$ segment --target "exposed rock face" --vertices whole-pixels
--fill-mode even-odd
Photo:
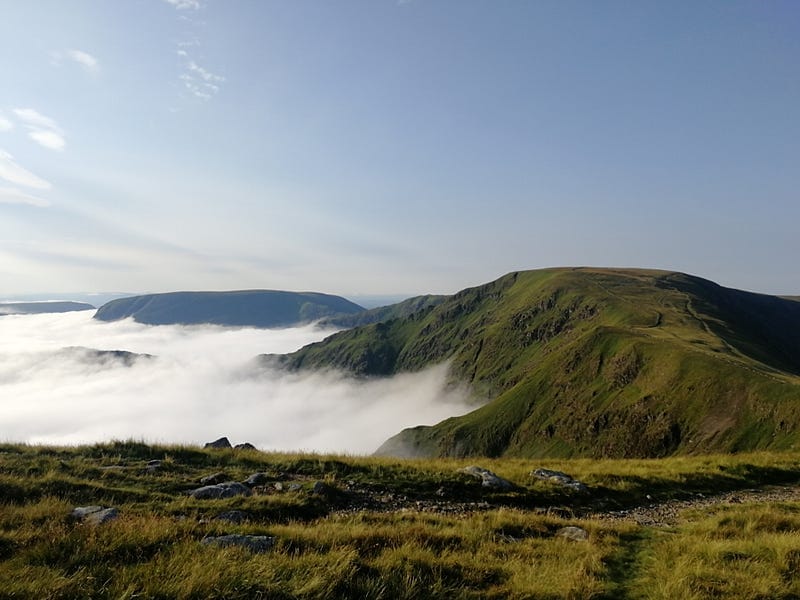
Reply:
[[[548,469],[537,469],[531,472],[531,476],[541,480],[547,481],[576,491],[582,493],[588,492],[588,487],[583,483],[562,472]]]
[[[209,448],[216,449],[228,449],[232,448],[231,444],[227,437],[222,437],[212,442],[206,443],[203,447],[207,449]]]
[[[568,526],[562,528],[556,532],[556,536],[565,538],[569,540],[578,542],[587,541],[589,537],[589,533],[585,529],[574,526]]]
[[[510,490],[515,488],[513,483],[498,476],[489,470],[476,466],[468,466],[459,471],[477,478],[481,479],[483,487],[498,490]]]
[[[93,506],[77,507],[73,510],[70,516],[75,520],[94,525],[99,525],[115,519],[119,516],[119,511],[115,508],[105,508],[101,506]]]
[[[238,535],[223,535],[225,536],[207,537],[201,540],[201,544],[222,547],[240,547],[258,553],[265,552],[271,549],[275,543],[275,538],[270,536]]]
[[[238,482],[227,482],[214,485],[209,485],[198,488],[189,492],[190,496],[196,499],[221,499],[234,497],[239,495],[248,496],[252,493],[248,487]]]

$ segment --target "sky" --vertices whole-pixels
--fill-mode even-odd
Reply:
[[[149,292],[262,288],[316,291],[339,294],[451,293],[519,269],[579,265],[652,267],[690,272],[732,287],[772,293],[800,294],[800,197],[800,5],[793,1],[580,2],[565,0],[117,0],[0,0],[0,295],[64,292]]]
[[[68,445],[132,439],[155,443],[202,444],[226,435],[233,444],[248,442],[263,450],[306,451],[365,454],[374,452],[382,443],[405,427],[434,423],[474,408],[463,388],[446,386],[446,363],[425,371],[378,379],[356,379],[337,372],[291,373],[257,366],[253,358],[262,353],[285,353],[322,338],[332,331],[309,326],[278,330],[200,326],[146,326],[130,320],[108,323],[92,319],[93,310],[63,314],[3,316],[0,320],[0,397],[15,400],[0,403],[0,442]],[[131,363],[97,355],[89,349],[112,350],[122,349],[151,356],[135,358]]]

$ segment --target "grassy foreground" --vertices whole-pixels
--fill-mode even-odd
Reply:
[[[119,442],[76,449],[0,444],[0,598],[709,598],[800,598],[800,502],[780,500],[689,506],[668,526],[645,526],[625,517],[625,509],[663,503],[671,499],[691,500],[721,492],[780,485],[783,491],[800,481],[800,455],[759,453],[734,456],[689,457],[651,460],[419,460],[264,453]],[[205,476],[223,470],[229,480],[242,481],[257,471],[267,475],[251,496],[199,501],[186,495]],[[202,538],[226,534],[274,536],[275,546],[266,553],[202,545]],[[470,463],[487,468],[517,485],[512,491],[490,491],[457,470]],[[94,504],[119,508],[120,517],[102,525],[75,522],[68,517],[74,507]],[[531,477],[531,470],[541,467],[565,471],[590,487],[584,495]],[[564,526],[579,526],[589,533],[588,541],[575,542],[556,535]],[[214,518],[233,509],[246,512],[249,520],[236,524]],[[160,467],[147,472],[149,460],[162,460]],[[324,491],[311,491],[319,480]]]

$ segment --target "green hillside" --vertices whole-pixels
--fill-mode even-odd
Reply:
[[[511,273],[491,283],[459,292],[440,304],[403,318],[345,331],[284,358],[285,365],[293,369],[336,367],[361,375],[390,375],[449,361],[453,382],[468,382],[474,396],[487,402],[479,410],[432,426],[403,430],[378,451],[394,455],[487,456],[660,456],[678,453],[794,448],[800,432],[800,302],[730,289],[690,275],[663,271],[575,268]]]
[[[320,325],[344,328],[351,328],[408,316],[421,310],[435,306],[446,300],[448,296],[434,295],[424,295],[405,299],[400,302],[351,314],[342,314],[320,320]]]

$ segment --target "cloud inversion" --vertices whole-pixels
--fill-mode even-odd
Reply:
[[[469,410],[461,391],[445,389],[446,368],[442,366],[420,373],[373,380],[356,380],[337,372],[290,373],[260,368],[253,359],[258,353],[288,352],[330,333],[311,326],[280,330],[236,329],[216,327],[143,326],[130,320],[112,323],[93,321],[91,311],[58,315],[1,316],[0,325],[0,435],[15,441],[68,444],[131,438],[170,443],[201,443],[225,435],[235,442],[248,441],[263,449],[331,451],[355,453],[370,452],[404,427],[433,422]],[[132,361],[96,354],[80,348],[150,353],[157,356]]]

